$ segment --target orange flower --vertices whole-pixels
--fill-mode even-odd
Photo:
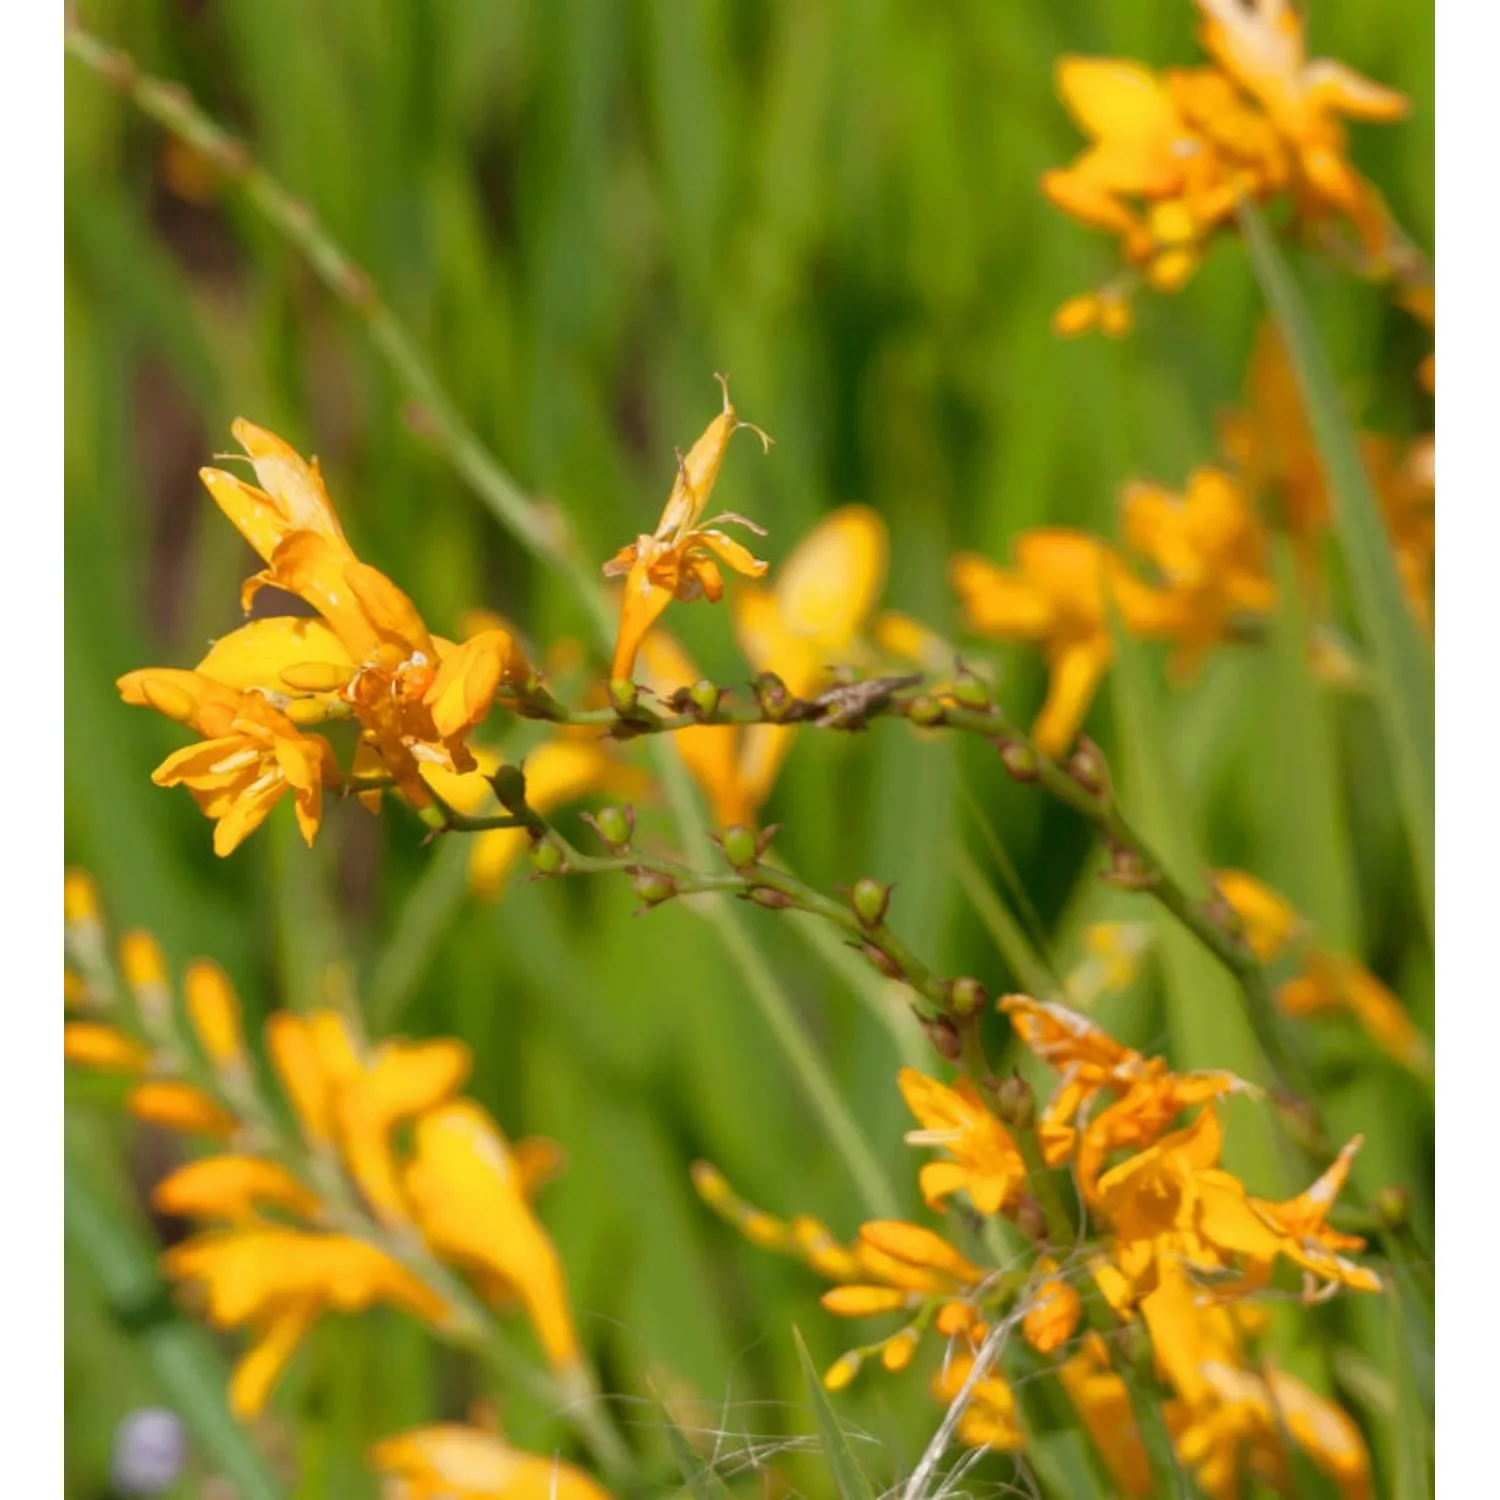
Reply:
[[[609,1500],[607,1493],[581,1470],[557,1458],[531,1454],[511,1447],[497,1434],[455,1424],[442,1424],[409,1430],[380,1441],[370,1451],[369,1462],[385,1479],[391,1500]]]
[[[999,1120],[988,1110],[971,1080],[962,1077],[952,1089],[910,1068],[902,1068],[897,1081],[908,1107],[923,1127],[905,1134],[906,1144],[941,1147],[951,1159],[925,1164],[918,1179],[927,1205],[940,1211],[947,1197],[958,1191],[966,1192],[975,1209],[982,1214],[996,1214],[1013,1201],[1027,1179],[1023,1157]]]
[[[1149,1458],[1134,1418],[1128,1387],[1122,1377],[1111,1368],[1108,1349],[1103,1339],[1093,1331],[1084,1336],[1079,1352],[1061,1364],[1058,1373],[1065,1390],[1102,1459],[1119,1494],[1129,1500],[1146,1500],[1154,1491]]]
[[[185,785],[206,815],[215,820],[214,852],[226,857],[262,822],[276,803],[291,792],[299,828],[310,845],[321,820],[323,787],[337,785],[338,773],[332,747],[321,735],[306,734],[259,693],[238,691],[197,672],[147,668],[124,675],[117,684],[126,703],[149,706],[199,731],[204,741],[171,754],[153,773],[152,781],[161,786]]]
[[[1037,1268],[1043,1275],[1043,1279],[1035,1291],[1022,1323],[1023,1334],[1029,1344],[1041,1353],[1050,1353],[1071,1338],[1082,1315],[1082,1301],[1075,1287],[1060,1275],[1057,1263],[1049,1257],[1041,1257]]]
[[[715,522],[700,523],[732,435],[743,426],[757,433],[766,449],[771,441],[762,431],[739,419],[729,398],[727,381],[721,376],[723,408],[679,465],[678,474],[654,534],[643,534],[603,566],[606,577],[625,576],[620,626],[611,672],[612,680],[629,679],[642,638],[674,597],[688,603],[701,597],[717,603],[724,593],[718,561],[744,576],[762,577],[768,565],[754,558],[745,547],[715,528]],[[760,534],[760,529],[741,517],[728,512],[716,520],[733,520]]]
[[[968,1404],[959,1419],[956,1429],[960,1440],[973,1447],[982,1447],[1001,1452],[1020,1451],[1025,1445],[1025,1437],[1019,1425],[1015,1398],[1004,1378],[995,1370],[987,1370],[971,1388]],[[945,1404],[952,1403],[973,1371],[974,1357],[967,1354],[959,1354],[947,1362],[934,1381],[934,1396]]]

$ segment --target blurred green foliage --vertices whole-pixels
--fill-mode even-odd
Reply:
[[[1036,179],[1080,145],[1050,86],[1053,61],[1068,50],[1180,63],[1195,56],[1187,0],[907,3],[896,0],[468,0],[301,4],[291,0],[87,0],[82,19],[153,72],[179,80],[321,216],[411,327],[476,431],[527,489],[557,503],[598,560],[654,521],[684,447],[715,411],[714,370],[731,373],[737,406],[778,439],[769,459],[736,446],[715,497],[767,525],[772,565],[820,513],[854,499],[881,511],[894,543],[886,603],[953,630],[945,560],[961,546],[1003,557],[1018,530],[1047,521],[1112,532],[1120,483],[1148,475],[1174,484],[1213,453],[1214,415],[1237,399],[1262,304],[1242,247],[1225,241],[1181,296],[1147,299],[1128,342],[1055,340],[1051,309],[1104,274],[1110,249],[1045,204]],[[851,1232],[858,1200],[708,924],[672,905],[637,920],[625,884],[513,884],[493,907],[464,895],[457,844],[422,848],[414,820],[335,805],[315,852],[304,850],[284,809],[231,861],[217,861],[197,810],[147,779],[180,732],[117,701],[114,677],[143,663],[188,664],[234,623],[250,556],[195,478],[243,413],[319,457],[356,549],[409,590],[435,628],[453,634],[466,607],[497,607],[543,644],[584,630],[576,602],[521,554],[430,445],[369,343],[288,248],[225,187],[191,202],[154,126],[70,63],[66,131],[67,857],[97,874],[114,923],[150,926],[176,961],[211,953],[233,974],[253,1014],[316,1002],[334,974],[406,995],[401,1030],[462,1035],[476,1051],[474,1091],[512,1134],[544,1132],[566,1144],[571,1168],[544,1200],[590,1341],[628,1422],[662,1426],[647,1387],[700,1398],[699,1426],[766,1435],[813,1430],[790,1325],[826,1364],[851,1332],[819,1314],[813,1277],[737,1242],[696,1203],[686,1167],[703,1155],[772,1212],[812,1211]],[[1390,982],[1429,1027],[1433,973],[1374,712],[1311,681],[1294,623],[1264,647],[1221,654],[1189,692],[1169,694],[1153,652],[1117,674],[1090,718],[1139,821],[1188,876],[1233,863],[1267,879]],[[954,870],[962,846],[1016,915],[973,803],[1014,865],[1061,970],[1078,961],[1082,926],[1109,915],[1153,922],[1160,961],[1100,1019],[1193,1065],[1247,1066],[1248,1035],[1229,980],[1145,903],[1097,882],[1098,855],[1078,820],[1003,776],[992,754],[884,726],[861,738],[803,735],[770,806],[784,857],[822,888],[866,874],[899,883],[892,919],[931,965],[1002,990],[1019,982]],[[458,1414],[483,1378],[392,1316],[321,1326],[277,1405],[305,1496],[371,1494],[362,1447],[397,1425]],[[1355,154],[1419,244],[1433,235],[1433,14],[1419,0],[1312,5],[1311,46],[1411,95],[1407,123],[1359,131]],[[890,1035],[787,922],[754,911],[745,918],[909,1202],[918,1210]],[[1409,1186],[1420,1225],[1431,1217],[1430,1105],[1362,1040],[1329,1024],[1297,1031],[1337,1131],[1367,1133],[1356,1180]],[[1362,419],[1396,434],[1426,429],[1413,378],[1424,333],[1373,289],[1325,266],[1297,263],[1337,374]],[[92,1280],[69,1266],[69,1493],[99,1496],[114,1422],[156,1391],[141,1355],[110,1328]],[[1353,1403],[1389,1477],[1390,1319],[1342,1302],[1307,1319],[1320,1337],[1284,1360]],[[71,1086],[68,1148],[121,1200],[160,1169],[160,1144],[134,1136],[95,1087]],[[872,1473],[911,1465],[934,1420],[920,1367],[900,1377],[868,1376],[839,1400],[842,1414],[888,1443]],[[708,672],[742,679],[725,609],[693,608],[670,621]],[[1247,1106],[1229,1114],[1262,1187],[1291,1187],[1275,1144]],[[567,1434],[507,1391],[503,1421],[517,1443],[544,1451]],[[1004,654],[1003,699],[1026,716],[1041,696],[1038,665],[1021,649]]]

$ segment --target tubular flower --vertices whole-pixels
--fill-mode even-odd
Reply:
[[[559,1459],[527,1453],[511,1447],[497,1434],[458,1424],[440,1424],[406,1431],[381,1440],[370,1450],[369,1463],[385,1479],[390,1500],[609,1500],[608,1493],[579,1469]]]
[[[304,733],[263,695],[230,688],[197,671],[146,669],[128,673],[118,681],[125,702],[150,707],[197,730],[203,741],[173,753],[153,773],[152,780],[159,786],[185,785],[205,814],[215,821],[215,853],[227,857],[264,819],[277,802],[291,792],[300,830],[311,845],[321,819],[323,789],[339,782],[332,746],[320,735]]]
[[[1127,268],[1125,283],[1071,300],[1058,311],[1053,326],[1061,334],[1077,334],[1095,326],[1116,337],[1130,327],[1128,288],[1137,277],[1160,290],[1176,290],[1192,275],[1214,230],[1232,215],[1239,193],[1257,187],[1257,177],[1189,119],[1169,82],[1132,61],[1065,57],[1056,66],[1057,89],[1068,111],[1091,140],[1089,148],[1067,168],[1046,172],[1041,190],[1058,207],[1084,224],[1117,235]]]
[[[988,1369],[971,1388],[968,1404],[959,1419],[956,1430],[960,1440],[972,1447],[1008,1452],[1020,1451],[1026,1444],[1019,1424],[1015,1399],[1008,1384],[999,1373]],[[934,1395],[941,1403],[952,1403],[973,1371],[974,1358],[961,1353],[947,1362],[934,1381]]]
[[[1162,590],[1176,615],[1171,634],[1176,644],[1172,667],[1180,681],[1194,673],[1210,648],[1233,635],[1240,620],[1264,617],[1275,605],[1275,588],[1267,574],[1267,533],[1240,488],[1225,471],[1201,466],[1190,475],[1183,497],[1151,484],[1129,484],[1122,499],[1125,544],[1152,562],[1160,575]]]
[[[854,1243],[842,1245],[823,1223],[804,1216],[785,1222],[740,1200],[717,1170],[702,1161],[693,1165],[693,1184],[707,1205],[759,1247],[796,1257],[836,1285],[822,1296],[823,1308],[839,1317],[864,1318],[905,1311],[912,1319],[907,1326],[873,1346],[849,1351],[826,1372],[824,1384],[831,1390],[841,1389],[855,1377],[865,1358],[877,1352],[888,1369],[903,1368],[910,1361],[923,1328],[931,1321],[941,1333],[977,1347],[985,1332],[983,1307],[1013,1291],[1015,1281],[991,1277],[932,1230],[899,1221],[874,1221],[863,1224]]]
[[[977,554],[959,554],[950,563],[950,579],[961,600],[968,629],[983,636],[1033,641],[1043,646],[1050,674],[1048,696],[1032,730],[1039,749],[1052,756],[1062,753],[1072,743],[1113,654],[1109,617],[1111,604],[1132,634],[1156,635],[1171,629],[1176,614],[1168,598],[1134,579],[1105,544],[1083,532],[1044,527],[1021,534],[1014,546],[1016,568],[1004,569]]]
[[[768,566],[714,526],[717,520],[732,520],[762,534],[758,526],[730,512],[707,523],[699,524],[734,432],[743,427],[756,432],[767,450],[771,440],[759,429],[739,419],[729,397],[727,380],[718,376],[723,390],[723,408],[679,464],[677,477],[654,533],[641,535],[603,566],[606,577],[625,577],[620,626],[611,671],[611,680],[629,679],[641,641],[674,597],[688,603],[702,597],[715,604],[723,597],[723,582],[719,561],[745,577],[759,578]]]
[[[1103,1461],[1119,1494],[1129,1500],[1145,1500],[1155,1492],[1149,1458],[1136,1424],[1128,1388],[1123,1378],[1112,1369],[1106,1343],[1098,1333],[1091,1331],[1082,1339],[1079,1351],[1059,1366],[1059,1379]]]
[[[254,1343],[236,1366],[230,1385],[230,1402],[237,1415],[248,1419],[261,1410],[302,1337],[324,1310],[355,1312],[384,1301],[435,1323],[446,1317],[446,1306],[434,1293],[381,1250],[360,1239],[261,1223],[253,1226],[198,1234],[163,1255],[163,1269],[174,1279],[203,1287],[207,1319],[216,1327],[254,1329]]]
[[[972,1081],[963,1077],[952,1089],[910,1068],[902,1068],[897,1081],[908,1107],[922,1127],[905,1135],[907,1145],[941,1147],[950,1159],[924,1164],[918,1177],[926,1205],[940,1211],[948,1195],[965,1191],[977,1212],[994,1215],[1013,1202],[1026,1181],[1026,1169],[1020,1153],[1001,1123],[985,1105]]]
[[[1366,79],[1340,63],[1328,60],[1307,61],[1301,16],[1291,0],[1195,0],[1203,18],[1200,35],[1204,48],[1254,100],[1287,148],[1294,164],[1293,195],[1300,212],[1313,221],[1333,214],[1345,216],[1359,232],[1369,253],[1378,259],[1387,253],[1391,225],[1378,193],[1348,164],[1342,117],[1384,123],[1402,118],[1409,108],[1403,95]]]
[[[1262,963],[1272,963],[1291,950],[1300,964],[1295,974],[1278,987],[1274,995],[1281,1009],[1292,1016],[1347,1012],[1386,1055],[1419,1078],[1431,1078],[1433,1063],[1430,1047],[1394,993],[1354,959],[1326,952],[1312,938],[1310,927],[1283,897],[1242,871],[1223,870],[1215,876],[1219,890],[1245,925],[1247,941]]]

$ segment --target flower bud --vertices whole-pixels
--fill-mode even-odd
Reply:
[[[905,977],[900,967],[885,951],[874,944],[866,942],[860,945],[860,951],[870,964],[888,978],[901,980]]]
[[[1008,738],[996,740],[1003,766],[1014,781],[1027,782],[1037,780],[1038,758],[1034,749],[1023,741]]]
[[[717,711],[720,699],[720,692],[717,686],[707,679],[700,679],[689,690],[689,695],[692,706],[702,716],[711,716]]]
[[[758,703],[764,715],[773,722],[779,722],[789,716],[796,700],[780,677],[771,672],[764,672],[757,676],[752,686]]]
[[[963,1053],[957,1030],[951,1021],[944,1017],[920,1017],[920,1023],[934,1048],[947,1061],[958,1061]]]
[[[851,904],[861,924],[868,928],[878,927],[883,922],[888,909],[892,887],[882,885],[866,876],[857,881],[851,894]]]
[[[996,1104],[1000,1118],[1008,1125],[1017,1130],[1026,1130],[1032,1127],[1035,1117],[1035,1094],[1030,1085],[1017,1073],[1013,1072],[1010,1076],[1002,1081],[997,1092]]]
[[[946,988],[949,1005],[956,1016],[966,1018],[978,1013],[987,1003],[988,998],[985,987],[972,977],[964,976],[948,981]]]
[[[1110,791],[1110,784],[1108,768],[1101,751],[1088,736],[1079,734],[1074,752],[1067,762],[1068,773],[1085,789],[1098,796],[1107,798]]]
[[[992,699],[989,685],[969,668],[965,667],[960,669],[951,686],[952,697],[963,707],[976,710],[985,710],[991,707]]]
[[[634,874],[633,886],[636,893],[644,903],[646,908],[654,907],[674,897],[677,893],[676,883],[670,876],[657,872],[639,868]]]
[[[614,849],[627,847],[633,834],[634,824],[633,809],[605,806],[594,816],[594,825],[601,838]]]
[[[907,702],[906,709],[907,715],[912,722],[920,726],[929,727],[942,723],[944,718],[944,707],[934,698],[927,694],[918,694]]]
[[[828,1391],[836,1393],[846,1388],[859,1372],[864,1356],[858,1351],[850,1351],[838,1358],[823,1376],[823,1384]]]
[[[613,678],[608,685],[608,693],[611,705],[620,717],[630,717],[639,706],[639,690],[631,680],[620,678]]]
[[[1374,1195],[1373,1206],[1376,1215],[1386,1229],[1400,1229],[1408,1223],[1410,1208],[1410,1193],[1402,1186],[1385,1186]]]
[[[537,872],[543,875],[553,875],[563,872],[565,861],[563,853],[557,844],[549,839],[543,839],[535,845],[532,851],[532,862]]]
[[[908,1367],[911,1363],[919,1344],[920,1334],[915,1328],[908,1327],[895,1335],[884,1344],[881,1351],[881,1363],[887,1371],[897,1372]]]
[[[753,886],[748,893],[748,898],[760,906],[773,910],[781,910],[794,905],[793,899],[780,890],[766,886]]]
[[[1017,1228],[1025,1237],[1034,1242],[1044,1241],[1047,1236],[1045,1217],[1037,1201],[1028,1194],[1022,1193],[1011,1213],[1011,1217]]]
[[[735,824],[724,830],[720,842],[726,858],[734,869],[743,870],[753,866],[757,861],[760,853],[755,835],[743,825]]]
[[[502,765],[488,778],[499,802],[512,815],[518,816],[526,810],[526,779],[521,767],[507,763]]]

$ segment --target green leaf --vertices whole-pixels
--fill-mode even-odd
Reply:
[[[846,1436],[829,1401],[821,1379],[813,1364],[799,1330],[794,1325],[793,1335],[804,1377],[811,1398],[815,1419],[839,1500],[874,1500],[874,1490],[854,1459]]]
[[[140,1235],[104,1200],[70,1160],[65,1167],[64,1194],[66,1232],[94,1270],[111,1314],[142,1348],[166,1396],[203,1449],[206,1460],[233,1484],[241,1500],[279,1500],[285,1494],[244,1430],[231,1415],[226,1402],[227,1374],[207,1335],[178,1315]]]
[[[1338,532],[1360,619],[1371,653],[1376,692],[1428,933],[1434,932],[1435,743],[1431,655],[1405,600],[1388,532],[1337,390],[1332,369],[1300,290],[1256,209],[1243,202],[1239,212],[1250,255],[1273,315],[1285,341],[1334,502]]]

